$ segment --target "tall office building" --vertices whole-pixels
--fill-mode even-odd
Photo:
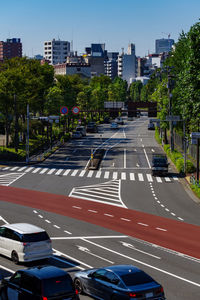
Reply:
[[[53,39],[53,40],[44,42],[44,58],[49,61],[51,65],[56,65],[54,64],[62,63],[66,62],[67,56],[70,55],[70,42],[66,41],[57,40]]]
[[[105,71],[105,75],[109,77],[113,80],[116,76],[117,78],[118,72],[118,58],[119,52],[108,52],[107,55],[107,57],[104,62]]]
[[[136,62],[135,49],[135,45],[133,44],[129,44],[128,47],[128,52],[126,55],[122,50],[122,54],[118,56],[118,76],[127,81],[128,85],[129,85],[132,83],[136,76]]]
[[[156,54],[159,54],[165,52],[170,52],[172,48],[172,47],[174,44],[174,40],[169,38],[168,39],[164,39],[164,38],[162,39],[157,39],[155,42],[155,50]]]
[[[22,44],[20,39],[18,38],[13,38],[11,39],[7,39],[6,42],[0,41],[0,61],[3,61],[4,59],[8,59],[16,57],[22,57]]]

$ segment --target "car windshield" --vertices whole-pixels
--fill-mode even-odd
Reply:
[[[47,233],[44,231],[45,232],[41,232],[29,234],[23,234],[22,237],[22,242],[36,242],[48,240],[50,239]]]
[[[153,281],[153,280],[150,276],[143,272],[138,272],[134,273],[130,273],[123,275],[120,276],[123,281],[124,282],[126,286],[131,286],[136,285],[149,283]]]
[[[61,277],[52,278],[44,280],[42,286],[43,284],[43,295],[47,297],[55,296],[60,295],[67,293],[70,293],[74,291],[74,288],[73,283],[70,277],[66,276],[59,276]]]
[[[154,164],[166,164],[167,162],[165,158],[154,158],[153,161]]]

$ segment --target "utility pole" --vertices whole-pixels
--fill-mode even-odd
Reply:
[[[27,104],[27,130],[26,145],[26,162],[28,165],[29,161],[29,117],[30,119],[29,114],[29,104]]]

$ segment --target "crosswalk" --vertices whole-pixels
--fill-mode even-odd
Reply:
[[[15,171],[14,175],[19,173],[18,172],[24,173],[22,174],[32,173],[34,174],[64,176],[64,177],[68,176],[75,177],[82,177],[102,179],[115,180],[121,179],[123,181],[125,180],[134,181],[145,182],[143,181],[152,182],[163,183],[178,182],[178,177],[174,175],[166,177],[160,177],[158,176],[154,177],[149,173],[136,173],[128,171],[122,170],[124,171],[104,170],[95,170],[69,169],[56,168],[38,167],[32,167],[28,166],[20,167],[14,167],[9,166],[5,167],[1,167],[0,170],[5,171]]]
[[[17,180],[22,177],[25,173],[10,173],[6,174],[0,175],[0,185],[4,186],[8,186],[10,185]]]

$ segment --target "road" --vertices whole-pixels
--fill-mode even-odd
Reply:
[[[132,121],[128,121],[116,131],[111,131],[109,125],[101,125],[99,134],[88,134],[86,138],[72,141],[57,152],[44,162],[37,165],[25,166],[14,165],[1,167],[0,176],[0,200],[1,222],[30,222],[38,225],[47,230],[53,240],[54,255],[50,263],[55,264],[69,271],[73,274],[75,270],[91,267],[98,267],[112,264],[131,263],[140,267],[161,283],[164,287],[167,299],[191,299],[191,293],[194,298],[198,298],[200,285],[199,278],[199,230],[199,204],[192,200],[181,184],[182,180],[171,165],[169,177],[152,177],[150,170],[152,153],[162,151],[154,139],[154,132],[147,130],[148,119],[144,117]],[[92,150],[101,147],[105,149],[105,155],[99,171],[89,171],[85,169]],[[13,271],[18,268],[10,261],[1,257],[2,272]],[[80,299],[90,299],[86,295]]]

